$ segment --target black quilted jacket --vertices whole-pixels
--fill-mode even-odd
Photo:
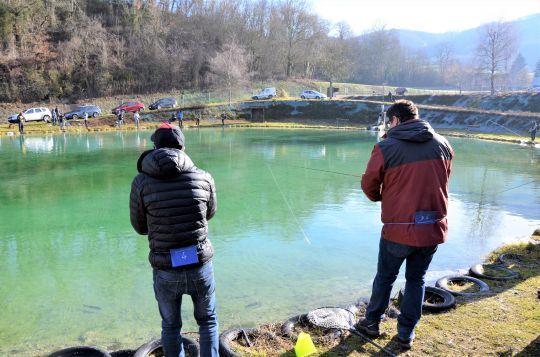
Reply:
[[[159,269],[172,269],[170,254],[170,249],[196,245],[200,265],[210,260],[213,255],[213,249],[208,237],[208,220],[214,216],[217,206],[215,185],[212,176],[208,173],[197,168],[186,154],[182,150],[168,148],[145,151],[138,160],[137,167],[139,173],[133,180],[130,197],[130,217],[133,228],[140,234],[148,234],[148,238],[150,247],[149,260],[152,266]]]

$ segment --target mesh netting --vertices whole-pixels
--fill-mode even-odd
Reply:
[[[343,329],[350,329],[355,321],[355,316],[353,312],[343,308],[331,307],[325,307],[323,308],[319,308],[308,312],[307,316],[307,320],[312,324],[316,326],[324,328]]]

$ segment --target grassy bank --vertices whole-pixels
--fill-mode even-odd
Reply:
[[[448,312],[435,314],[425,313],[417,330],[417,337],[411,351],[402,351],[396,343],[396,318],[387,318],[381,325],[382,335],[375,342],[397,354],[403,353],[408,356],[540,356],[540,298],[538,290],[540,286],[540,230],[538,229],[528,242],[507,245],[492,253],[487,260],[493,262],[503,253],[520,254],[520,259],[512,261],[507,267],[520,273],[521,278],[514,280],[497,282],[486,280],[490,287],[490,293],[474,298],[457,297],[457,306]],[[247,347],[245,343],[232,342],[233,349],[241,355],[250,356],[294,356],[294,340],[281,335],[280,324],[269,324],[259,327],[251,339],[252,347]],[[377,348],[346,332],[340,337],[334,338],[326,331],[305,328],[312,336],[318,351],[313,356],[348,356],[383,355]]]

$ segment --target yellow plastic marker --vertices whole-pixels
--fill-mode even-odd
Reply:
[[[295,347],[295,351],[296,357],[304,357],[316,352],[318,351],[316,349],[309,334],[302,332],[298,335],[297,341]]]

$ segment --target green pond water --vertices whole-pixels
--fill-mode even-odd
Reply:
[[[50,136],[2,137],[0,141],[0,355],[38,355],[75,345],[97,345],[107,349],[134,348],[160,334],[160,320],[153,294],[146,236],[138,236],[132,229],[129,220],[128,200],[131,182],[136,172],[135,163],[141,152],[151,147],[150,132],[137,133],[71,134]],[[376,137],[367,132],[345,131],[255,129],[228,128],[203,129],[187,128],[185,132],[188,153],[199,167],[213,173],[218,193],[218,211],[208,230],[216,252],[214,260],[220,330],[235,326],[252,326],[261,322],[279,321],[317,307],[343,305],[368,296],[375,271],[380,229],[380,205],[369,201],[360,190],[360,177],[367,163]],[[505,242],[511,242],[528,235],[540,224],[540,150],[523,146],[462,139],[450,139],[456,153],[450,185],[449,240],[438,250],[428,273],[429,281],[479,262],[485,254]],[[191,302],[186,298],[183,309],[185,331],[196,331]],[[401,275],[396,286],[404,284]]]

